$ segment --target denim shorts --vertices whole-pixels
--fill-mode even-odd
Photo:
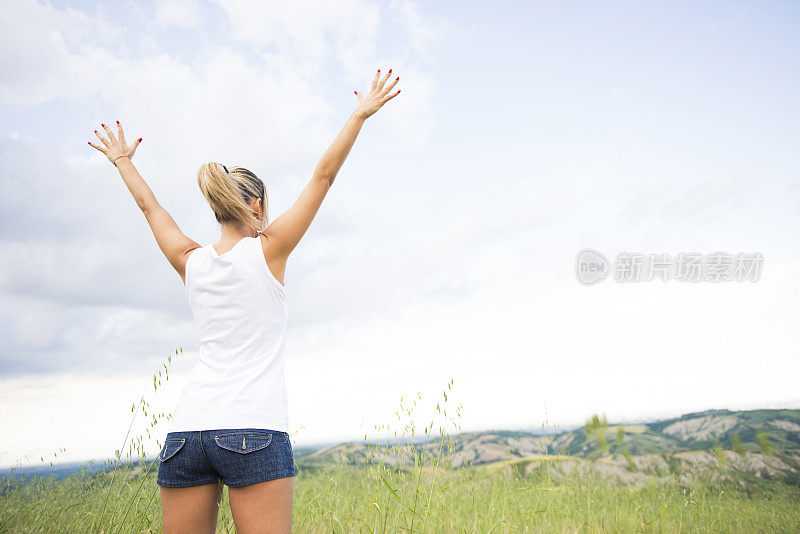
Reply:
[[[157,478],[157,485],[169,487],[185,487],[211,483],[218,483],[220,479],[229,487],[238,487],[280,478],[295,476],[296,472],[289,434],[281,431],[248,428],[244,429],[229,429],[169,432],[158,458],[160,460]]]

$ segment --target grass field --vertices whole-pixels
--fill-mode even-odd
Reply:
[[[735,472],[722,460],[711,474],[733,475],[728,478],[697,473],[690,481],[673,476],[653,477],[640,486],[609,483],[592,468],[605,460],[602,456],[594,460],[558,454],[477,465],[453,463],[459,432],[460,405],[454,411],[446,406],[452,380],[435,406],[430,424],[420,430],[412,421],[420,397],[401,400],[395,429],[382,425],[375,429],[387,432],[387,444],[359,447],[355,458],[345,456],[339,461],[320,462],[297,454],[298,475],[294,484],[293,532],[429,532],[499,533],[503,532],[800,532],[800,483],[795,479],[766,479]],[[0,479],[0,532],[65,533],[161,533],[161,512],[158,487],[154,479],[159,465],[147,456],[143,438],[163,417],[149,412],[147,392],[131,408],[131,425],[114,460],[98,472],[84,469],[64,479],[33,477]],[[217,532],[235,532],[226,489],[221,502]],[[167,364],[153,376],[152,393],[158,390],[162,380],[168,380]],[[555,463],[588,466],[584,469],[553,471]],[[137,435],[131,431],[140,413],[147,427]],[[426,454],[435,433],[439,454]],[[425,445],[414,439],[424,435]]]
[[[746,484],[699,482],[688,487],[672,482],[651,482],[639,488],[608,484],[586,473],[555,484],[542,469],[520,477],[512,467],[445,469],[429,465],[399,471],[383,464],[364,466],[331,465],[302,468],[295,482],[293,528],[295,532],[746,532],[800,532],[800,488],[778,480],[750,480]],[[0,532],[161,532],[159,493],[154,476],[155,464],[149,473],[132,474],[126,470],[96,475],[77,474],[61,481],[35,478],[15,487],[5,486],[0,505]],[[235,532],[225,489],[216,532]]]

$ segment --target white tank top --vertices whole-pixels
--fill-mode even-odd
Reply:
[[[269,271],[262,248],[261,238],[245,237],[220,256],[211,244],[193,250],[188,257],[185,270],[186,291],[199,337],[199,359],[190,374],[175,409],[168,432],[178,431],[249,428],[267,429],[288,432],[288,409],[284,370],[285,335],[288,312],[283,285]]]

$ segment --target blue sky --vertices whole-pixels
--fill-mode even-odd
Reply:
[[[5,2],[0,7],[0,217],[0,292],[4,348],[0,353],[0,423],[27,437],[0,443],[0,465],[65,447],[64,460],[110,457],[127,428],[129,409],[165,357],[180,346],[184,353],[155,402],[170,411],[196,355],[196,334],[180,278],[169,266],[115,169],[86,143],[100,123],[121,120],[129,137],[144,137],[133,161],[185,233],[203,245],[218,240],[218,227],[196,184],[196,167],[208,160],[247,166],[266,181],[272,218],[289,207],[355,103],[353,89],[364,89],[376,67],[395,69],[403,92],[368,122],[309,232],[288,263],[286,279],[290,310],[287,373],[293,438],[298,445],[360,436],[393,419],[402,394],[432,402],[451,378],[465,429],[539,427],[544,421],[576,425],[596,411],[612,419],[663,417],[697,409],[797,406],[800,189],[798,150],[798,9],[794,3],[616,3],[344,2],[285,3],[189,0],[157,3]],[[587,246],[612,257],[618,253],[759,252],[766,258],[758,283],[660,283],[580,285],[574,277],[575,255]],[[105,435],[85,439],[101,426]]]

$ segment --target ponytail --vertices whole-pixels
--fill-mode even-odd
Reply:
[[[263,182],[250,171],[241,167],[227,167],[215,162],[202,164],[198,171],[198,186],[209,203],[217,221],[221,224],[240,224],[250,227],[259,234],[265,230],[268,223],[267,198]],[[264,216],[263,221],[257,218],[249,204],[253,198],[261,198]]]

